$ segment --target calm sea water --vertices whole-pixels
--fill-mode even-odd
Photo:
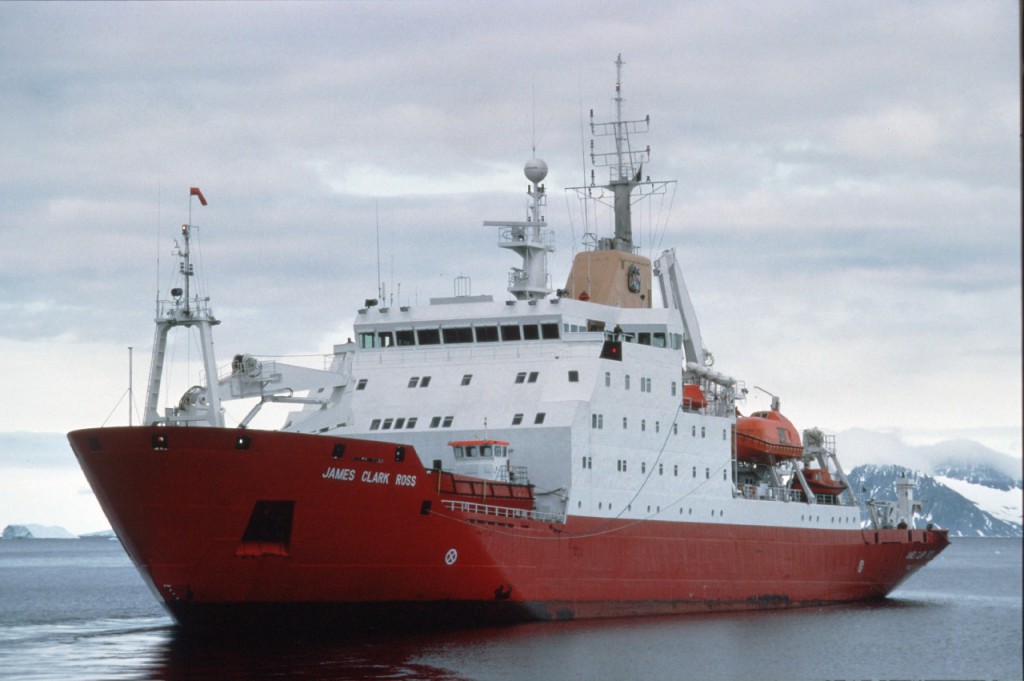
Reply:
[[[493,680],[546,679],[1022,679],[1022,544],[1020,539],[960,539],[883,603],[790,611],[520,625],[508,628],[350,640],[310,639],[199,641],[180,635],[149,592],[116,541],[0,541],[0,678],[24,680],[373,679]]]

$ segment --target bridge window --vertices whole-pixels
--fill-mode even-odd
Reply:
[[[530,383],[536,383],[538,376],[538,372],[530,372],[528,378],[527,382]]]
[[[515,379],[515,384],[521,384],[525,382],[526,378],[526,372],[518,372]]]
[[[455,327],[453,328],[446,328],[442,329],[442,336],[445,344],[471,343],[473,340],[473,331],[471,327]]]
[[[522,324],[523,340],[538,340],[540,336],[538,325],[534,324]]]
[[[404,426],[405,422],[406,419],[404,417],[400,417],[395,419],[394,425],[394,429],[400,429]]]
[[[559,339],[559,328],[557,323],[545,323],[541,325],[541,331],[543,339]]]
[[[523,413],[517,413],[513,415],[512,424],[514,426],[519,425],[522,423],[524,415]]]
[[[652,346],[660,348],[665,348],[667,344],[666,343],[666,334],[663,332],[654,332],[652,338],[653,339]]]
[[[392,332],[378,332],[377,345],[379,347],[392,347],[394,344],[394,338]]]
[[[476,340],[478,342],[497,342],[499,338],[497,326],[481,326],[475,328]]]
[[[465,374],[467,375],[463,375],[461,382],[461,386],[466,386],[470,385],[472,378],[472,374]]]
[[[371,349],[374,347],[375,335],[373,332],[359,332],[358,337],[359,349]]]
[[[437,329],[418,329],[416,332],[418,344],[421,345],[433,345],[440,344],[440,331]]]
[[[411,330],[400,330],[395,332],[396,345],[401,347],[404,346],[412,346],[416,345],[414,332]]]
[[[386,418],[383,422],[382,429],[384,430],[390,430],[393,424],[393,418]]]
[[[419,378],[418,376],[413,376],[415,377],[411,377],[408,383],[407,387],[410,388],[414,388],[418,386]]]
[[[429,428],[438,428],[440,425],[441,421],[441,417],[439,416],[434,416],[431,420]]]
[[[363,378],[365,379],[359,379],[356,386],[356,390],[364,390],[367,384],[368,380],[368,379]]]
[[[544,412],[540,412],[536,414],[534,424],[543,424],[546,415]]]
[[[516,325],[502,325],[500,328],[502,341],[517,341],[521,340],[520,326]]]
[[[418,418],[416,417],[409,417],[406,423],[406,429],[411,429],[415,428]]]
[[[373,419],[371,422],[370,426],[370,430],[376,430],[380,429],[381,419],[377,418],[379,419]]]
[[[424,388],[429,386],[431,380],[431,376],[424,376],[420,381],[419,386],[420,388]]]
[[[442,423],[442,427],[446,428],[451,427],[451,426],[453,422],[453,416],[445,416],[443,421]]]

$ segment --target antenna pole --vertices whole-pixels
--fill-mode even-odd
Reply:
[[[133,413],[132,415],[133,406],[133,347],[128,345],[129,363],[129,379],[128,396],[129,426],[133,426]]]
[[[380,237],[379,210],[378,203],[375,199],[375,212],[376,234],[376,249],[377,271],[377,286],[378,298],[383,306],[387,304],[384,299],[382,288],[380,262]]]

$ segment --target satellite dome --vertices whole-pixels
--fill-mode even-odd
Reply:
[[[525,177],[535,184],[540,183],[546,176],[548,172],[548,165],[542,160],[536,158],[528,161],[525,165],[524,170]]]

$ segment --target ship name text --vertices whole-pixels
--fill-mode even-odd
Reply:
[[[336,480],[346,482],[356,481],[357,469],[349,468],[340,468],[331,466],[320,476],[324,479]],[[390,472],[375,472],[366,470],[360,474],[358,479],[360,483],[388,485],[392,483]],[[397,486],[416,486],[416,476],[398,474],[393,482]]]

